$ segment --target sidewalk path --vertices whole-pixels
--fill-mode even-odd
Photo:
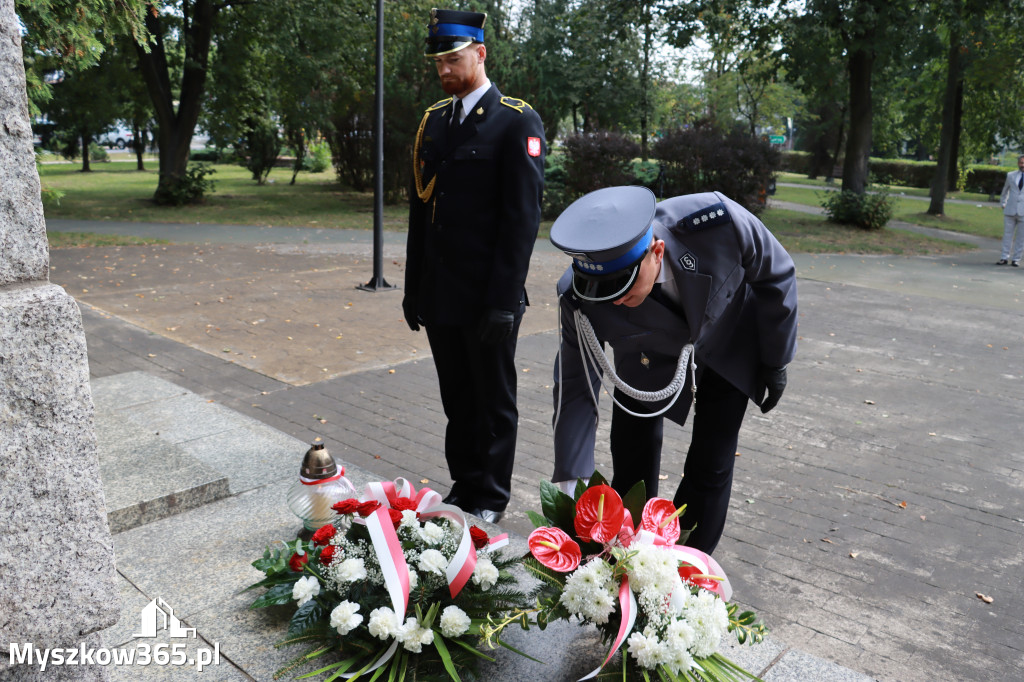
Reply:
[[[780,642],[879,680],[1024,680],[1024,589],[1022,585],[1024,514],[1024,271],[991,266],[995,245],[965,254],[928,258],[799,255],[800,345],[781,406],[767,416],[751,411],[741,434],[729,522],[716,556],[731,574],[739,601],[757,610]],[[404,476],[444,490],[449,483],[442,453],[444,421],[424,333],[411,333],[401,320],[401,291],[370,293],[354,289],[371,277],[369,241],[331,241],[318,230],[294,235],[270,227],[261,243],[213,243],[225,229],[207,229],[205,244],[53,250],[51,278],[79,300],[85,321],[91,370],[95,379],[142,369],[305,442],[322,436],[335,456],[386,478]],[[550,475],[551,365],[557,346],[552,290],[566,259],[539,243],[528,284],[532,300],[519,343],[521,427],[512,502],[505,526],[522,534],[531,528],[524,511],[538,508],[537,482]],[[669,426],[662,465],[663,486],[669,494],[679,479],[689,431]],[[383,275],[392,284],[402,283],[403,246],[387,239]],[[607,444],[608,408],[603,406],[597,467],[611,473]]]

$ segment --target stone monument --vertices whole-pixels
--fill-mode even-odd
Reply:
[[[0,652],[0,679],[107,679],[107,669],[102,666],[52,666],[42,673],[37,666],[10,662],[11,645],[38,650],[101,647],[100,630],[117,622],[119,609],[112,538],[109,531],[99,473],[85,339],[80,312],[73,298],[48,280],[48,247],[28,110],[19,25],[12,0],[0,0]]]

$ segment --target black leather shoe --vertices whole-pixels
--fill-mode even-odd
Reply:
[[[1019,261],[1018,261],[1015,260],[1011,262],[1011,266],[1015,267],[1019,267]]]
[[[492,524],[498,524],[502,519],[504,515],[504,511],[498,511],[483,509],[476,509],[473,513],[485,521]]]
[[[471,513],[474,513],[473,505],[467,500],[451,492],[442,499],[442,503],[458,507],[464,511]]]
[[[997,264],[995,265],[1004,265],[1008,264],[1008,263],[1007,259],[1001,259],[995,263]]]

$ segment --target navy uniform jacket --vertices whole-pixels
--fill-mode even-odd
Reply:
[[[572,310],[579,308],[589,319],[599,340],[613,347],[615,372],[629,385],[645,391],[663,390],[671,381],[684,345],[694,343],[697,367],[706,364],[754,401],[760,401],[754,390],[759,367],[783,367],[791,361],[796,349],[797,299],[794,262],[762,222],[740,205],[716,192],[673,197],[658,204],[654,220],[654,235],[666,243],[660,279],[673,278],[678,294],[678,308],[669,307],[650,296],[633,309],[608,303],[583,303],[571,291],[571,268],[558,282],[562,336],[555,376],[555,481],[592,475],[597,412],[586,377]],[[691,398],[689,385],[665,416],[680,424],[685,420]],[[588,366],[598,396],[595,371]],[[666,403],[656,403],[648,411],[653,412]],[[700,390],[696,396],[699,410]]]
[[[526,102],[502,96],[493,83],[460,126],[449,127],[452,112],[451,97],[432,105],[424,115],[414,152],[414,172],[417,177],[410,204],[405,291],[418,301],[420,316],[426,324],[475,324],[488,307],[520,313],[525,300],[525,281],[540,222],[544,172],[544,134],[540,117]]]

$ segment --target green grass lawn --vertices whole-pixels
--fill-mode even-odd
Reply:
[[[91,173],[81,173],[79,164],[47,163],[40,165],[40,176],[44,186],[65,192],[60,200],[45,207],[46,217],[104,221],[233,224],[360,229],[373,228],[373,193],[356,192],[341,186],[332,172],[299,174],[295,185],[290,185],[290,169],[274,169],[267,184],[257,186],[246,169],[233,165],[215,164],[215,189],[202,204],[182,207],[159,207],[150,200],[157,184],[156,170],[137,171],[133,160],[94,164]],[[795,253],[940,254],[973,248],[961,243],[939,240],[892,228],[874,232],[827,223],[822,216],[769,208],[761,217],[787,249]],[[940,219],[923,215],[924,202],[900,198],[896,219],[989,236],[1001,236],[1002,224],[999,208],[947,203],[948,215]],[[52,248],[80,246],[146,243],[153,241],[105,235],[98,229],[98,234],[53,233],[49,235]],[[798,187],[779,187],[775,199],[819,207],[825,190],[818,186]],[[384,229],[400,231],[407,228],[407,207],[404,202],[384,207]],[[541,224],[540,237],[546,240],[551,221]],[[156,161],[150,161],[147,168],[156,169]]]
[[[239,166],[215,164],[216,172],[209,177],[215,181],[215,191],[207,195],[204,204],[178,207],[159,207],[151,201],[158,179],[155,162],[148,165],[151,170],[137,171],[134,160],[92,164],[92,172],[82,173],[79,164],[41,164],[40,170],[41,181],[45,186],[65,192],[59,203],[45,206],[45,214],[48,218],[179,223],[202,223],[368,229],[373,227],[373,194],[356,192],[340,186],[333,172],[315,174],[300,172],[294,185],[290,185],[291,171],[283,168],[273,169],[267,184],[257,185],[247,170]],[[385,206],[382,224],[386,230],[405,230],[407,223],[407,205]]]
[[[894,195],[897,201],[893,219],[914,224],[994,238],[1001,238],[1003,231],[1002,210],[998,204],[987,201],[967,204],[944,202],[945,215],[940,217],[925,214],[929,202]],[[819,207],[828,190],[811,187],[778,187],[773,199]]]
[[[824,178],[808,179],[806,175],[781,171],[777,176],[777,182],[795,183],[799,184],[826,188],[839,189],[841,185],[841,179],[836,179],[830,184]],[[894,194],[901,195],[923,197],[929,197],[930,190],[925,188],[919,188],[894,185],[883,185]],[[947,192],[947,198],[956,199],[962,199],[980,202],[987,202],[990,197],[986,194],[963,192]]]

